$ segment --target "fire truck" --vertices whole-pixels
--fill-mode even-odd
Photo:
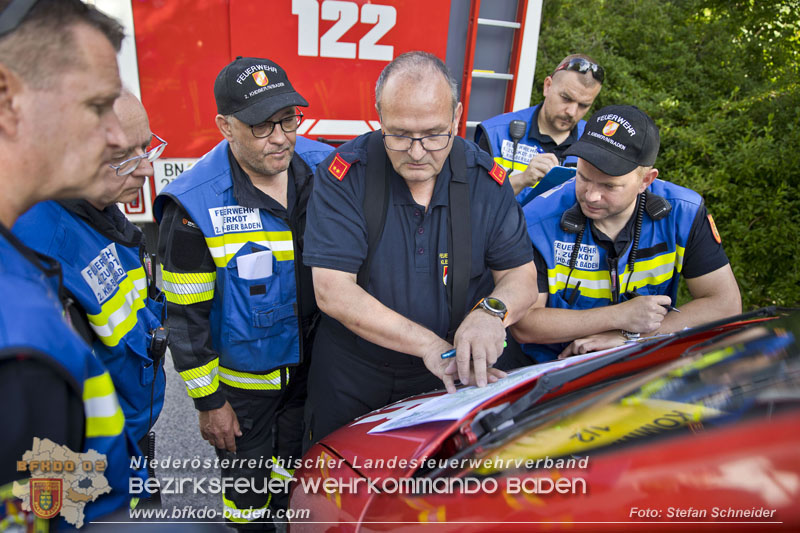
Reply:
[[[123,23],[127,34],[118,58],[124,85],[140,97],[148,112],[152,131],[169,142],[163,156],[154,163],[155,175],[147,182],[136,201],[121,206],[129,219],[144,226],[151,244],[156,243],[151,203],[164,186],[188,169],[221,139],[214,122],[216,111],[212,85],[221,68],[238,56],[267,57],[285,68],[294,87],[310,102],[298,134],[334,145],[380,127],[374,104],[374,85],[380,72],[394,57],[411,50],[425,50],[442,58],[460,82],[461,100],[465,109],[458,134],[471,139],[476,125],[487,117],[530,106],[542,0],[274,0],[86,0]]]

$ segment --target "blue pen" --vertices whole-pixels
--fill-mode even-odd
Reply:
[[[441,359],[446,359],[454,357],[456,354],[456,348],[449,350],[441,354]],[[507,347],[507,343],[505,340],[503,344],[504,348]]]

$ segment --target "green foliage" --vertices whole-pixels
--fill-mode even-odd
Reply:
[[[606,68],[606,82],[592,110],[611,104],[633,104],[645,110],[660,126],[662,146],[657,163],[662,178],[700,192],[713,215],[741,289],[745,310],[771,304],[800,306],[800,197],[800,0],[544,0],[533,103],[541,101],[541,83],[564,56],[578,52],[587,53]]]

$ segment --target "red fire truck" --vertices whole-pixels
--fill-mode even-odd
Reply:
[[[123,206],[125,214],[136,223],[152,223],[151,202],[164,186],[196,162],[221,139],[213,120],[216,113],[212,83],[221,68],[239,55],[271,58],[286,69],[294,86],[310,103],[298,134],[334,145],[380,127],[374,105],[374,84],[383,67],[396,56],[409,50],[425,50],[445,59],[452,73],[461,80],[461,99],[466,109],[459,133],[471,139],[475,124],[497,114],[529,106],[539,29],[542,0],[428,0],[149,0],[88,0],[123,23],[128,33],[119,56],[123,84],[140,96],[150,116],[151,130],[170,142],[162,157],[155,162],[155,175],[143,189],[137,201]]]

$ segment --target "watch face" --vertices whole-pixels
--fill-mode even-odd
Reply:
[[[501,313],[506,313],[506,308],[505,304],[501,301],[495,298],[485,298],[484,301],[487,307],[492,310]]]

